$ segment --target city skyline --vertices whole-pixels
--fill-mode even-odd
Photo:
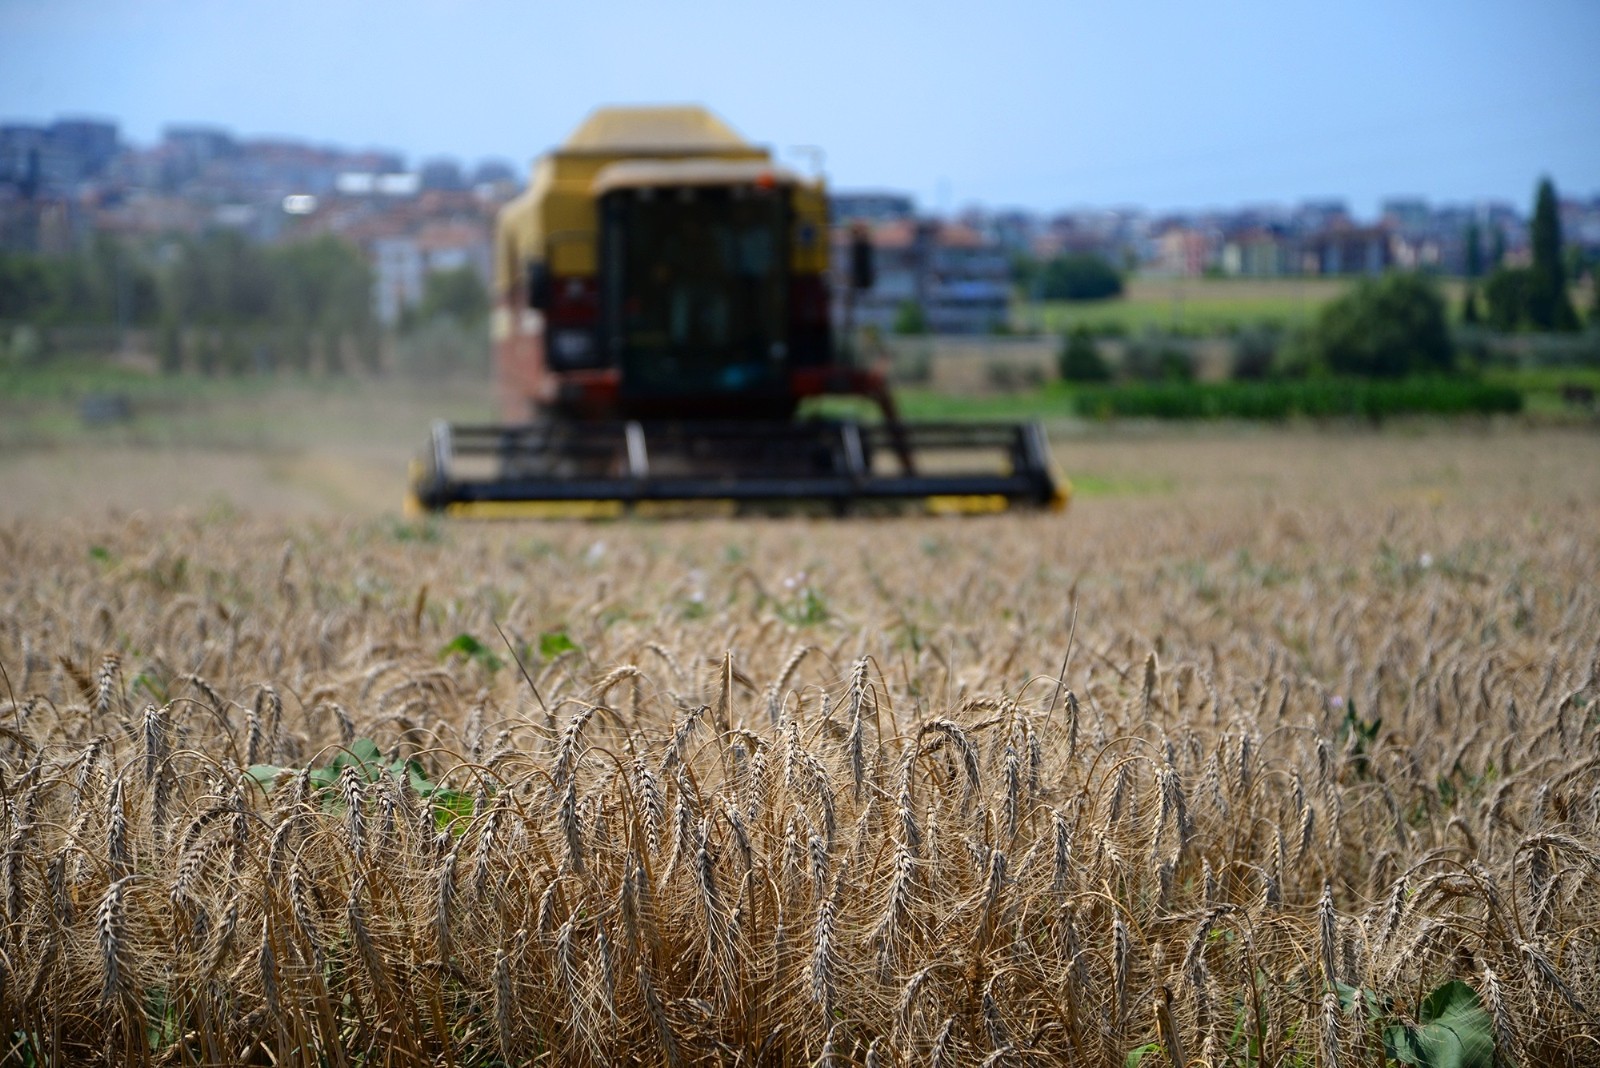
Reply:
[[[403,0],[382,9],[283,2],[136,4],[0,0],[0,119],[13,122],[92,114],[116,120],[132,143],[152,144],[166,125],[217,125],[253,137],[398,151],[415,165],[435,156],[508,159],[518,171],[566,135],[592,107],[611,102],[701,101],[802,170],[815,158],[797,146],[818,146],[832,187],[905,189],[930,211],[952,213],[971,203],[1041,212],[1081,207],[1203,210],[1337,197],[1368,218],[1383,199],[1415,195],[1439,203],[1508,202],[1524,210],[1541,175],[1577,197],[1600,188],[1600,75],[1585,44],[1600,38],[1600,8],[1561,0],[1528,12],[1488,4],[1419,4],[1402,11],[1363,1],[1332,12],[1248,3],[1202,13],[1171,3],[1129,12],[1014,4],[980,12],[954,4],[814,5],[800,17],[733,5],[700,4],[693,17],[633,3],[533,12],[505,4]]]
[[[1305,208],[1323,212],[1341,206],[1352,219],[1380,219],[1391,205],[1425,204],[1430,208],[1487,212],[1509,210],[1522,217],[1528,205],[1512,197],[1479,197],[1464,201],[1432,196],[1426,191],[1398,191],[1381,194],[1368,213],[1355,209],[1350,198],[1332,190],[1314,195],[1287,195],[1275,200],[1241,200],[1200,205],[1152,205],[1130,202],[1108,203],[1066,203],[1040,208],[995,203],[974,199],[943,209],[916,196],[909,187],[895,188],[884,186],[844,187],[830,180],[830,192],[854,195],[910,196],[919,212],[953,218],[974,211],[997,215],[1016,212],[1040,218],[1098,213],[1174,217],[1292,214]],[[344,144],[300,136],[288,131],[256,136],[221,123],[170,122],[161,124],[156,138],[147,142],[128,139],[116,115],[65,113],[48,116],[0,115],[0,128],[34,127],[44,132],[63,124],[107,124],[119,131],[118,153],[149,153],[169,144],[172,136],[187,138],[200,135],[224,137],[243,149],[253,146],[290,147],[363,161],[351,171],[414,177],[440,168],[455,169],[469,186],[476,175],[492,173],[496,181],[509,176],[522,185],[527,175],[504,157],[463,158],[436,152],[410,152],[368,142]],[[1600,203],[1600,183],[1591,188],[1557,188],[1563,200]]]

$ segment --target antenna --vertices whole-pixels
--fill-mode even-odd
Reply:
[[[789,147],[788,152],[791,156],[801,157],[807,161],[813,179],[819,179],[823,176],[826,153],[819,145],[797,145]]]

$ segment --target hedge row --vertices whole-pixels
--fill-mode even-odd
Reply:
[[[1280,420],[1296,417],[1361,417],[1371,419],[1413,414],[1439,415],[1513,413],[1522,410],[1523,395],[1513,388],[1465,379],[1427,378],[1376,380],[1340,378],[1255,382],[1187,383],[1179,382],[1082,387],[1072,390],[1077,413],[1089,417],[1149,417],[1165,419],[1222,418]]]

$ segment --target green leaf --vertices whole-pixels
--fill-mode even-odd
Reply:
[[[1346,1015],[1353,1014],[1356,999],[1358,995],[1364,1003],[1365,1012],[1368,1019],[1375,1019],[1388,1012],[1391,1006],[1386,1002],[1381,1002],[1373,991],[1336,982],[1335,986],[1341,1009]]]
[[[445,659],[458,654],[470,660],[477,661],[492,673],[503,666],[503,661],[498,657],[483,643],[469,634],[463,633],[458,635],[441,649],[440,658]]]
[[[427,777],[421,763],[414,758],[403,762],[396,761],[390,768],[391,773],[398,780],[406,782],[421,797],[429,797],[437,788]]]
[[[446,829],[458,820],[470,820],[474,807],[473,798],[467,794],[445,788],[436,788],[432,793],[430,799],[434,809],[436,828]]]
[[[153,677],[147,672],[141,672],[132,681],[131,685],[134,690],[142,689],[158,702],[164,705],[168,703],[167,688],[157,679]]]
[[[348,748],[348,752],[341,751],[335,758],[333,762],[336,767],[346,763],[373,763],[381,761],[381,752],[375,742],[371,738],[362,737],[354,740]]]
[[[811,586],[805,586],[798,591],[792,601],[778,604],[776,614],[786,622],[796,625],[816,625],[827,621],[830,613],[825,600]]]
[[[330,765],[325,768],[312,770],[312,781],[319,786],[328,787],[335,785],[344,767],[349,766],[355,768],[365,781],[374,781],[382,768],[382,754],[373,739],[363,737],[353,740],[347,750],[342,750],[335,755]]]
[[[542,660],[549,661],[569,651],[578,651],[579,647],[564,630],[541,633],[539,640],[539,655]]]
[[[149,1049],[153,1051],[167,1049],[182,1033],[179,1012],[165,988],[150,988],[146,994],[146,1037]]]
[[[1385,1029],[1385,1044],[1391,1057],[1401,1063],[1429,1068],[1491,1068],[1494,1056],[1493,1023],[1475,991],[1463,982],[1454,979],[1431,992],[1421,1005],[1417,1025],[1397,1024]]]
[[[441,659],[448,658],[451,654],[459,653],[470,659],[483,656],[487,653],[487,649],[480,641],[469,634],[461,633],[444,646],[441,651]]]
[[[1135,1048],[1129,1051],[1125,1059],[1124,1068],[1137,1068],[1141,1064],[1145,1057],[1160,1050],[1160,1044],[1152,1042]]]
[[[246,769],[246,774],[251,778],[265,791],[270,790],[279,775],[290,769],[286,769],[278,766],[263,764],[256,764]]]
[[[1425,1044],[1433,1050],[1433,1064],[1441,1068],[1453,1068],[1492,1064],[1494,1049],[1492,1016],[1484,1009],[1477,993],[1464,982],[1453,980],[1432,991],[1422,1005],[1421,1014]]]

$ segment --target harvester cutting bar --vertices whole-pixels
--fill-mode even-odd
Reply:
[[[725,423],[721,422],[553,424],[509,426],[435,426],[429,450],[413,480],[413,496],[420,509],[466,515],[556,515],[599,516],[672,511],[671,505],[713,501],[725,509],[763,511],[808,504],[843,513],[870,503],[921,504],[933,512],[985,512],[1014,506],[1059,507],[1064,500],[1041,428],[1034,424],[967,424],[863,425],[850,421],[808,421],[796,423]]]

